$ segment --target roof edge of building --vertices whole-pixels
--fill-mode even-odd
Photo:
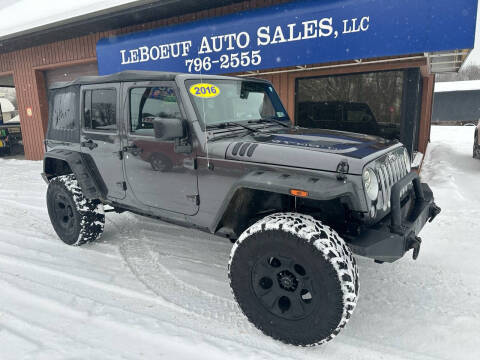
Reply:
[[[140,0],[130,3],[124,4],[71,18],[54,22],[3,36],[0,36],[0,52],[9,52],[81,36],[87,35],[93,32],[102,32],[140,24],[199,11],[199,7],[204,10],[236,3],[243,0],[204,0],[200,7],[197,0],[182,0],[181,5],[179,0]]]

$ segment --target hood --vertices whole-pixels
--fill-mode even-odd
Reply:
[[[225,158],[253,162],[264,163],[329,171],[336,171],[338,164],[346,159],[349,165],[349,174],[361,174],[364,164],[380,156],[394,147],[401,146],[398,142],[384,139],[379,137],[339,131],[316,129],[294,128],[286,129],[266,134],[260,134],[239,138],[229,144],[225,153]]]
[[[340,131],[317,129],[310,129],[300,128],[298,129],[290,129],[284,132],[277,132],[272,134],[255,136],[254,139],[257,142],[281,145],[286,146],[307,148],[311,150],[338,154],[359,159],[366,157],[372,154],[390,147],[396,143],[396,141],[387,140],[383,138],[374,136]]]

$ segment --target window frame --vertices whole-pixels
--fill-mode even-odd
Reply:
[[[186,114],[184,110],[180,92],[178,87],[175,81],[148,81],[146,82],[138,82],[124,83],[124,96],[126,104],[123,112],[126,117],[125,126],[125,132],[128,137],[138,137],[146,139],[157,140],[154,134],[153,135],[145,135],[136,133],[131,131],[132,127],[131,116],[131,90],[135,88],[160,87],[169,87],[174,90],[177,101],[178,106],[182,117],[182,119],[186,119]]]
[[[116,84],[102,84],[90,85],[82,86],[80,90],[80,98],[81,126],[82,132],[87,133],[91,133],[115,135],[119,135],[120,133],[121,122],[119,121],[120,117],[120,87],[118,83]],[[85,118],[85,96],[87,91],[94,91],[96,90],[114,90],[116,95],[115,97],[116,101],[115,108],[115,116],[116,130],[100,129],[94,129],[86,127]]]

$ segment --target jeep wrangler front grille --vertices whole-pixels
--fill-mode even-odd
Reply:
[[[390,208],[391,204],[390,203],[391,189],[393,185],[405,176],[411,170],[407,169],[403,155],[403,148],[399,148],[389,153],[384,157],[378,160],[376,166],[376,170],[380,187],[380,192],[382,199],[383,210],[385,211]],[[401,199],[405,195],[409,188],[408,185],[401,190]]]

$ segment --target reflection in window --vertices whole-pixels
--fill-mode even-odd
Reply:
[[[305,127],[322,128],[355,132],[380,136],[391,139],[400,138],[400,125],[402,113],[405,71],[387,71],[379,72],[297,79],[297,85],[296,110],[297,124]]]
[[[211,98],[202,98],[192,95],[191,96],[192,101],[197,111],[197,115],[202,123],[208,125],[218,125],[226,122],[235,121],[253,121],[266,118],[277,117],[283,120],[288,118],[282,104],[273,88],[267,83],[233,80],[214,80],[209,82],[220,89],[219,95]],[[186,83],[188,89],[200,82],[196,80],[188,80]]]
[[[84,114],[85,128],[95,130],[106,130],[113,131],[117,129],[116,114],[116,89],[100,89],[98,90],[87,90],[84,94]]]
[[[130,90],[130,132],[140,135],[154,136],[154,131],[153,122],[155,119],[168,118],[182,118],[174,89],[170,87],[142,87],[140,88],[134,88]]]

